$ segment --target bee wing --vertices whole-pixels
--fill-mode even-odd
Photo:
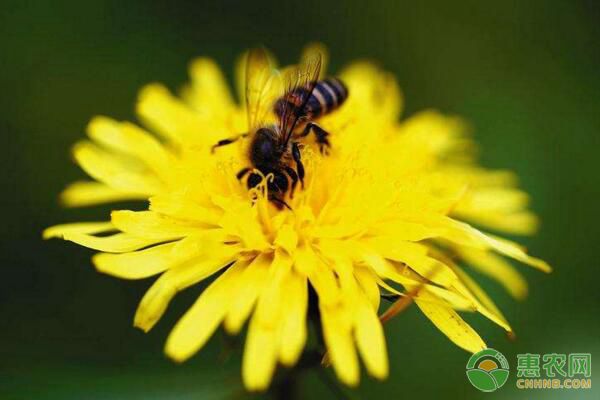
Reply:
[[[307,102],[318,80],[321,68],[322,57],[320,53],[316,52],[303,58],[298,66],[289,67],[282,71],[282,80],[285,91],[283,97],[283,108],[280,112],[279,131],[284,137],[284,142],[287,143],[292,134],[300,116],[302,116]]]
[[[327,47],[323,43],[317,42],[313,42],[306,45],[303,49],[301,55],[301,63],[306,63],[308,60],[316,58],[320,56],[321,60],[321,65],[320,72],[318,80],[323,79],[326,73],[328,64],[329,57],[329,53]]]
[[[268,53],[264,49],[259,48],[248,51],[246,66],[245,87],[246,107],[249,132],[253,132],[264,123],[275,99],[277,95],[281,93],[281,78],[279,73],[275,68]]]

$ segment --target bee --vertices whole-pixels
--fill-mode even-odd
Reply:
[[[331,145],[328,138],[329,133],[315,122],[316,119],[337,109],[344,103],[348,96],[348,91],[345,85],[340,79],[334,78],[327,78],[327,79],[316,81],[310,92],[306,92],[310,87],[300,87],[293,89],[277,100],[274,107],[274,111],[280,120],[287,118],[290,110],[296,110],[299,112],[298,127],[303,128],[297,137],[305,137],[313,131],[322,153],[327,153],[328,149]]]
[[[305,170],[302,161],[300,140],[314,132],[318,145],[324,154],[330,146],[327,132],[313,120],[336,109],[344,102],[348,94],[346,86],[338,79],[333,78],[318,80],[321,70],[321,54],[316,53],[304,59],[300,65],[279,72],[272,67],[267,54],[263,49],[253,49],[248,53],[246,67],[246,105],[249,131],[235,137],[221,140],[212,147],[213,151],[218,147],[230,144],[243,137],[250,136],[248,158],[251,165],[240,170],[236,176],[240,181],[246,177],[246,186],[250,189],[255,187],[262,181],[263,177],[271,174],[272,178],[267,183],[269,200],[279,208],[285,207],[291,209],[284,199],[288,193],[292,196],[299,182],[304,187]],[[266,123],[270,110],[276,117],[276,123]]]

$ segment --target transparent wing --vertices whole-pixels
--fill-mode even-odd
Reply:
[[[301,55],[301,64],[305,64],[309,60],[319,57],[321,58],[321,65],[320,72],[318,80],[323,79],[326,73],[328,64],[329,56],[328,50],[326,46],[319,42],[313,42],[306,45],[303,49]]]
[[[267,121],[268,115],[277,96],[282,93],[281,77],[278,71],[274,67],[271,58],[264,49],[259,48],[250,50],[247,56],[245,75],[246,86],[245,87],[246,107],[249,132],[253,132],[259,127]]]
[[[289,140],[298,122],[299,118],[303,116],[306,104],[318,80],[321,69],[321,64],[322,58],[320,53],[316,52],[303,58],[298,66],[289,67],[282,71],[282,78],[283,86],[285,90],[283,96],[283,108],[280,112],[279,131],[284,137],[285,144]]]

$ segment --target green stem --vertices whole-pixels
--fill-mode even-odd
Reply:
[[[281,371],[280,377],[277,380],[272,386],[270,391],[273,398],[277,400],[283,399],[288,400],[293,400],[298,399],[298,381],[301,374],[310,369],[315,368],[320,368],[320,361],[322,357],[322,352],[308,350],[303,353],[297,364],[293,368]]]
[[[327,387],[332,393],[335,398],[339,400],[349,400],[353,398],[344,391],[336,381],[329,376],[326,370],[321,368],[316,372],[318,372],[318,376],[321,380]]]
[[[326,347],[324,341],[318,304],[318,298],[313,288],[309,285],[309,296],[308,319],[313,329],[317,340],[316,349],[309,350],[305,350],[297,364],[292,368],[281,371],[280,377],[273,384],[269,392],[274,400],[294,400],[299,399],[298,389],[299,385],[298,381],[301,374],[310,369],[315,369],[318,376],[337,399],[351,399],[351,397],[341,388],[337,382],[328,375],[326,370],[322,368],[321,363]]]
[[[273,398],[277,400],[295,400],[298,398],[297,385],[297,374],[293,372],[295,369],[290,371],[273,387]]]

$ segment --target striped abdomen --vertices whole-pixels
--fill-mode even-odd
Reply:
[[[303,112],[309,119],[314,119],[324,115],[336,109],[342,105],[348,96],[348,91],[344,83],[340,80],[336,78],[327,78],[316,83],[314,88],[304,107]],[[292,95],[285,96],[277,101],[275,105],[275,112],[280,117],[282,112],[285,108],[286,97],[292,104],[287,106],[293,109],[300,102],[307,90],[303,88],[297,88],[291,93]]]
[[[313,118],[317,118],[330,112],[336,109],[344,103],[348,95],[348,90],[341,80],[334,78],[329,78],[317,82],[305,107],[305,111],[308,116]]]

